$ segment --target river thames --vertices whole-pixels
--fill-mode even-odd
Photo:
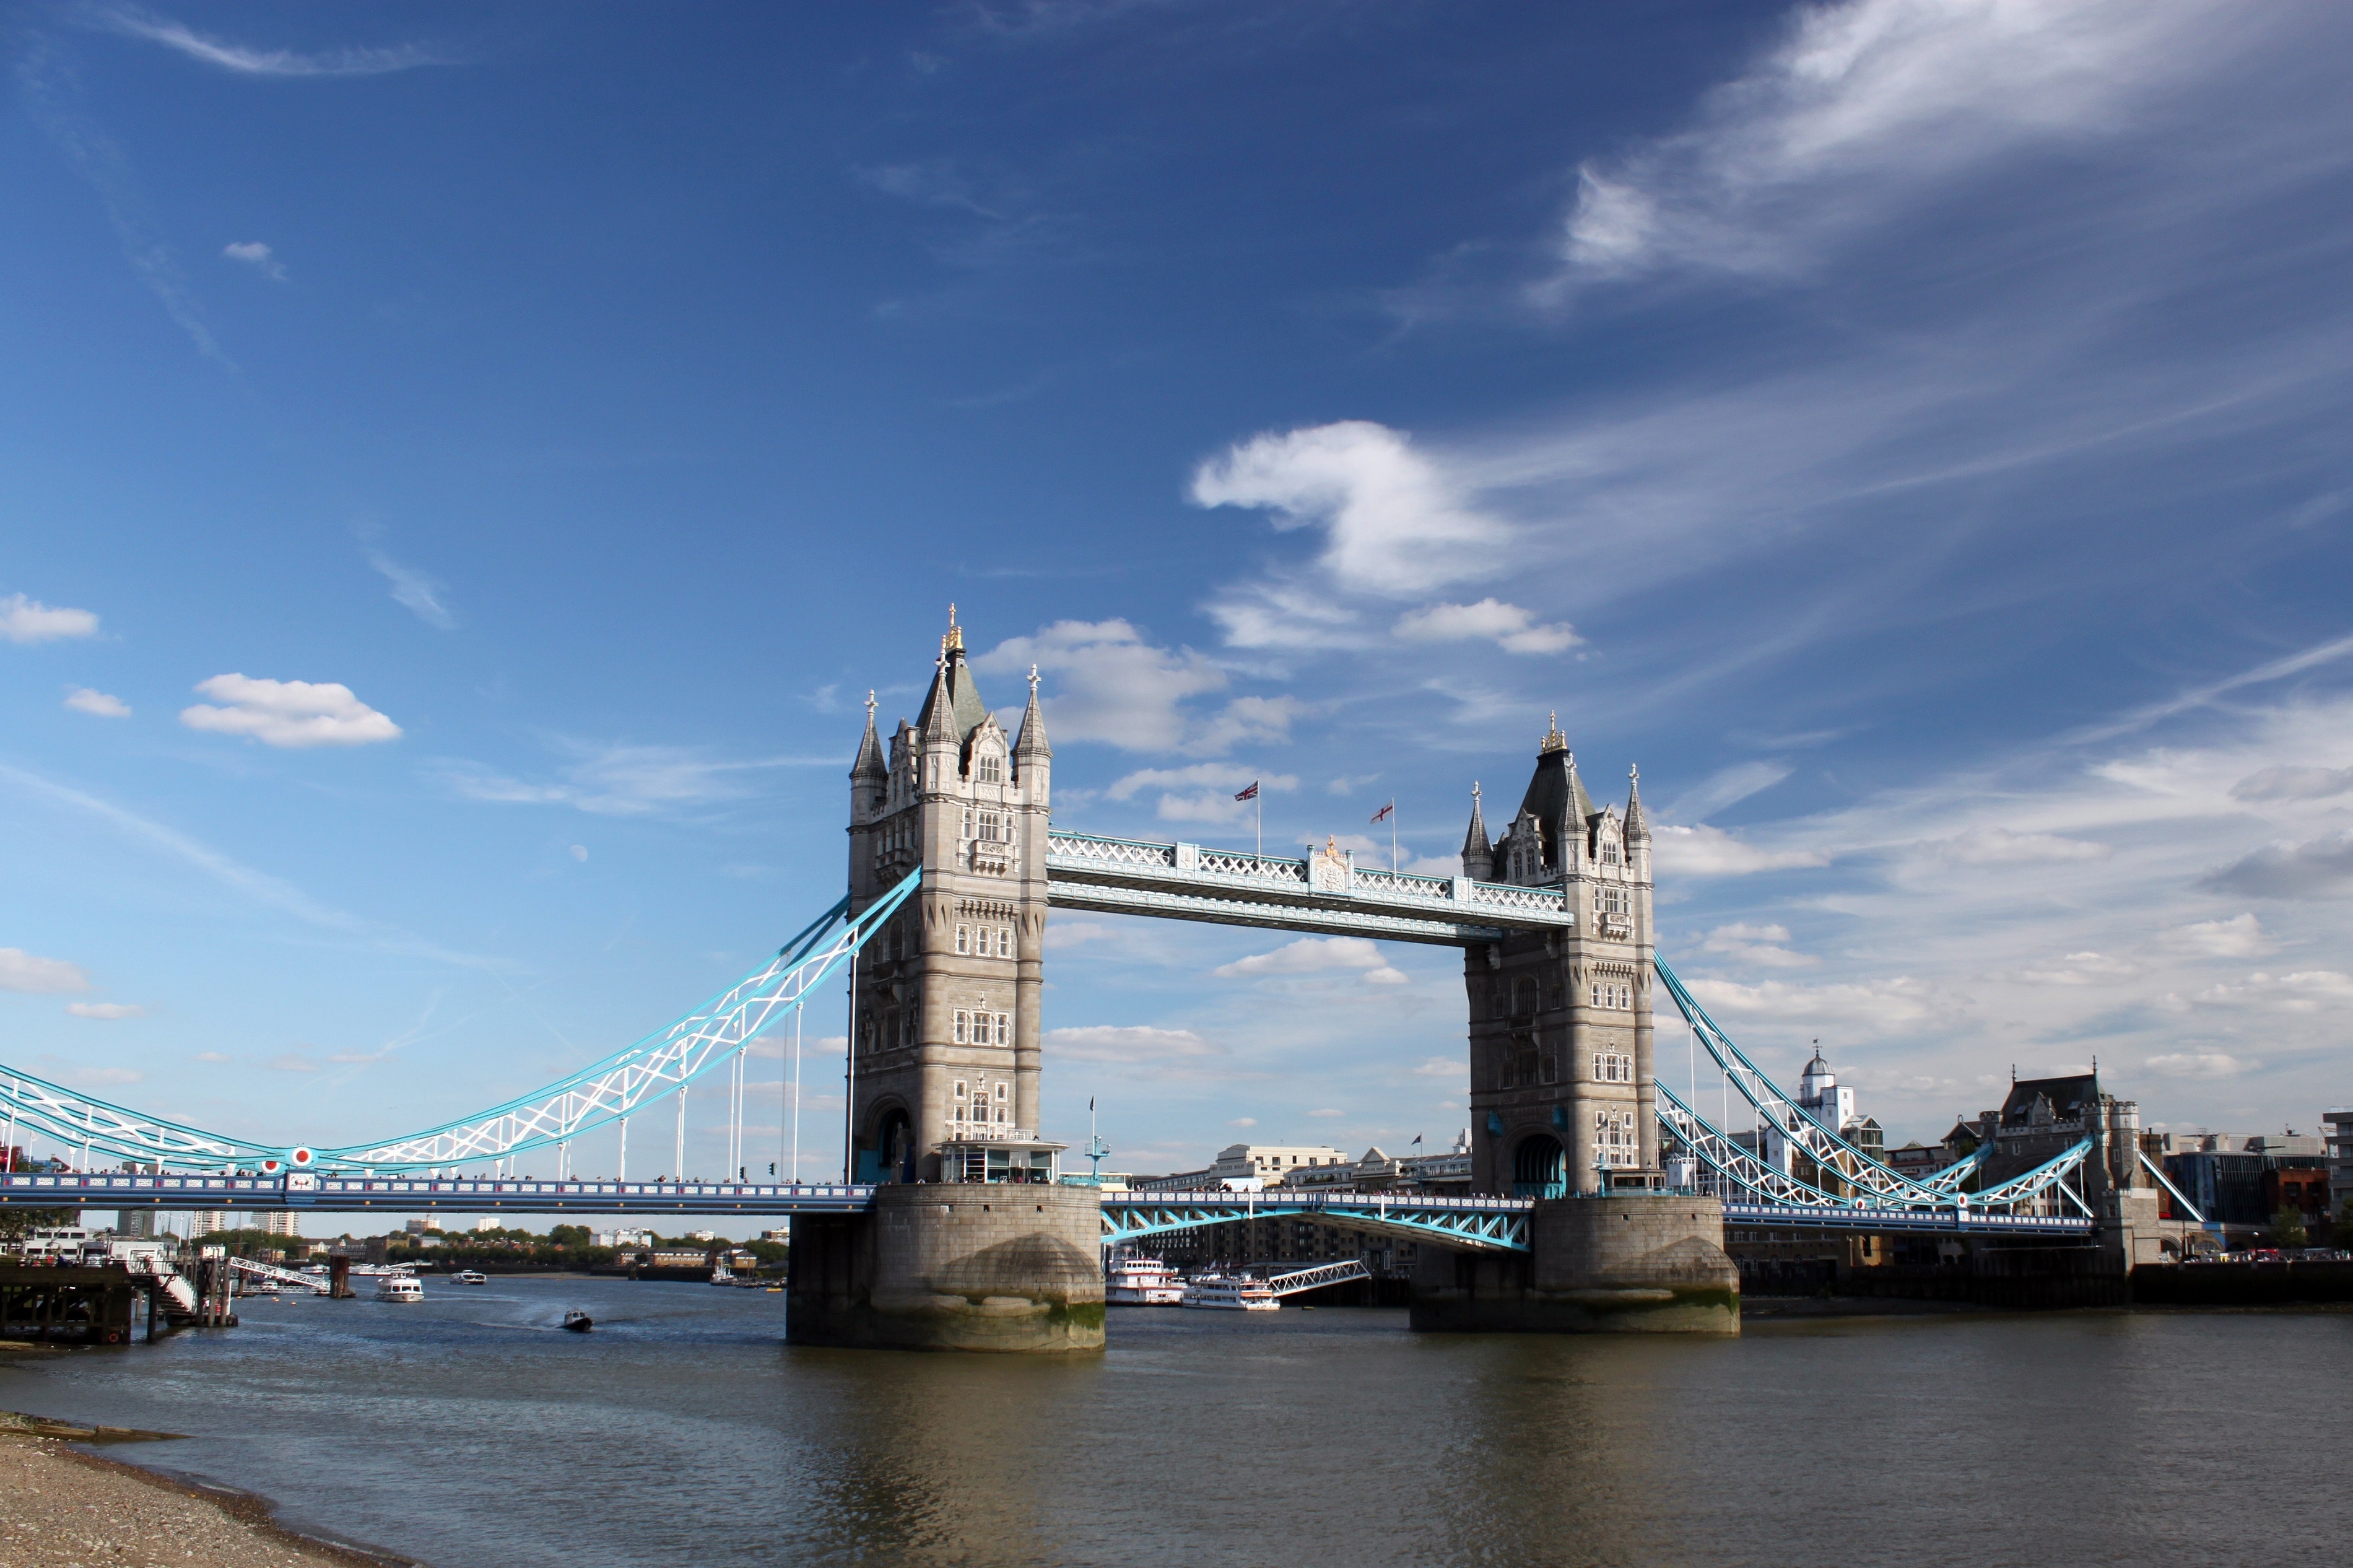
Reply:
[[[1736,1340],[1415,1336],[1398,1309],[1113,1310],[1107,1354],[1063,1361],[785,1348],[781,1294],[604,1280],[500,1279],[475,1288],[431,1279],[425,1304],[249,1300],[237,1330],[183,1333],[155,1346],[0,1358],[0,1406],[79,1421],[179,1432],[186,1441],[111,1449],[116,1457],[262,1494],[291,1526],[438,1564],[1031,1563],[1932,1564],[2341,1563],[2353,1509],[2353,1315],[2117,1313],[1767,1320]],[[592,1334],[561,1331],[567,1307],[595,1314]]]

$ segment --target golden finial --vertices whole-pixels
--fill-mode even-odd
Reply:
[[[956,605],[952,601],[949,607],[949,626],[943,638],[943,652],[960,652],[964,649],[963,633],[956,621]]]
[[[1566,736],[1559,731],[1556,709],[1548,716],[1548,727],[1540,750],[1540,756],[1568,750]]]

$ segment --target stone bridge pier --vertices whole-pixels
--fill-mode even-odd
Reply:
[[[1538,1200],[1529,1218],[1530,1253],[1514,1256],[1422,1247],[1414,1277],[1410,1323],[1417,1330],[1566,1333],[1618,1332],[1738,1334],[1740,1323],[1739,1273],[1723,1248],[1723,1208],[1716,1199],[1663,1192]]]

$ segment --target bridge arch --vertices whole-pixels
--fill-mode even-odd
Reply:
[[[1567,1150],[1553,1134],[1539,1130],[1527,1135],[1515,1145],[1513,1154],[1514,1195],[1520,1197],[1547,1197],[1563,1195],[1567,1187]]]

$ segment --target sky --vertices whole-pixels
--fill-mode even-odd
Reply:
[[[1635,765],[1655,828],[1661,949],[1722,1024],[1787,1082],[1816,1042],[1896,1144],[1998,1104],[2010,1078],[2089,1068],[2160,1128],[2272,1132],[2353,1100],[2353,551],[2350,11],[2331,5],[1846,0],[1816,5],[1006,0],[925,6],[89,4],[13,7],[0,37],[0,1062],[147,1111],[287,1144],[391,1137],[517,1095],[653,1030],[755,965],[840,895],[849,765],[871,688],[885,725],[916,709],[953,602],[991,702],[1013,709],[1039,666],[1061,826],[1247,845],[1256,827],[1231,792],[1261,779],[1268,848],[1338,842],[1411,868],[1452,874],[1475,780],[1505,816],[1555,712],[1596,795],[1620,800]],[[1468,1123],[1459,953],[1085,915],[1050,926],[1045,1130],[1082,1144],[1092,1097],[1113,1170],[1190,1169],[1230,1141],[1436,1147]],[[801,1171],[839,1169],[839,995],[813,1007],[802,1044]],[[746,1158],[791,1163],[788,1037],[754,1062]],[[723,1092],[692,1097],[691,1174],[723,1166]],[[1661,1028],[1661,1076],[1681,1086],[1682,1031]]]

